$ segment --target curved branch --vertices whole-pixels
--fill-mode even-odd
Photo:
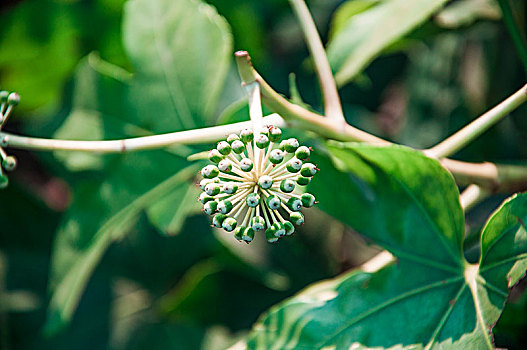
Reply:
[[[320,136],[340,141],[357,141],[380,145],[388,145],[392,143],[346,124],[343,129],[326,118],[322,118],[317,114],[290,102],[272,89],[255,70],[252,65],[248,53],[244,51],[238,51],[235,55],[240,75],[245,85],[256,81],[260,84],[262,95],[262,100],[268,107],[281,115],[288,123],[303,129],[315,132]],[[467,185],[474,184],[482,187],[493,193],[498,192],[515,192],[527,189],[527,165],[504,165],[489,163],[470,163],[444,158],[440,160],[442,165],[453,174],[458,184]],[[525,95],[524,88],[514,94],[513,103],[504,109],[510,111],[511,107],[516,107],[524,98],[518,95]],[[496,107],[503,111],[501,104]],[[493,114],[492,110],[486,113]]]
[[[343,125],[346,124],[342,109],[341,104],[336,85],[324,48],[315,24],[307,6],[303,0],[289,0],[290,3],[303,31],[306,42],[314,63],[324,100],[325,114],[327,118]]]
[[[475,120],[435,146],[425,151],[428,156],[436,158],[442,158],[453,154],[472,141],[479,136],[493,125],[505,117],[511,112],[527,101],[527,85],[524,85],[522,88],[502,102],[476,119]]]
[[[182,131],[157,135],[115,140],[93,141],[63,140],[39,138],[28,137],[16,135],[4,132],[0,132],[0,145],[6,147],[20,148],[33,150],[48,151],[60,150],[105,153],[122,153],[127,152],[161,148],[181,144],[191,144],[212,143],[224,138],[231,133],[236,133],[246,128],[252,128],[252,121],[242,122],[205,128]],[[278,114],[272,114],[263,118],[264,123],[281,127],[286,126],[284,121]]]
[[[354,141],[367,142],[372,144],[387,145],[391,143],[347,124],[343,125],[322,117],[318,114],[310,111],[290,102],[272,89],[256,71],[253,67],[248,53],[245,51],[237,51],[235,55],[238,68],[243,84],[249,84],[256,81],[260,84],[263,103],[280,115],[288,122],[305,130],[313,131],[324,137],[342,141]]]

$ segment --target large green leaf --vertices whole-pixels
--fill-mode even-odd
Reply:
[[[200,127],[210,118],[216,104],[217,98],[224,81],[229,65],[232,42],[227,22],[211,7],[195,0],[176,1],[170,0],[132,0],[127,3],[125,9],[126,13],[123,26],[125,48],[134,66],[136,75],[131,94],[131,99],[137,102],[136,118],[146,118],[150,120],[150,129],[155,132],[172,131]]]
[[[89,139],[137,136],[204,125],[214,107],[219,88],[223,85],[231,44],[230,34],[223,19],[209,6],[197,1],[131,0],[125,8],[123,32],[127,54],[137,71],[132,75],[92,55],[80,64],[74,84],[72,111],[56,134],[61,137]],[[135,224],[141,212],[146,212],[149,220],[163,231],[174,234],[178,232],[188,214],[199,210],[196,200],[197,188],[189,183],[199,169],[199,164],[190,167],[185,157],[192,149],[169,149],[117,155],[59,155],[72,170],[90,170],[74,178],[74,200],[58,233],[54,248],[51,275],[52,297],[48,314],[47,331],[53,332],[66,324],[71,318],[93,271],[111,243],[124,237]]]
[[[296,296],[270,309],[256,324],[247,341],[248,348],[290,349],[295,348],[362,349],[376,347],[395,349],[493,349],[491,331],[503,308],[510,287],[524,271],[527,247],[526,232],[521,223],[527,216],[527,196],[517,196],[505,204],[487,224],[482,234],[482,264],[469,265],[463,258],[461,248],[463,233],[463,214],[459,204],[457,188],[450,175],[434,160],[428,159],[418,152],[400,147],[383,147],[338,144],[330,147],[333,160],[339,171],[327,168],[332,177],[312,186],[322,205],[327,199],[324,209],[355,228],[392,252],[397,263],[388,262],[376,271],[352,271],[335,279],[315,284]]]
[[[491,217],[483,230],[481,238],[481,256],[479,273],[484,279],[487,286],[495,289],[496,293],[502,295],[504,304],[508,289],[517,283],[520,278],[524,276],[527,266],[527,229],[525,224],[527,221],[527,193],[515,195],[506,201]]]
[[[425,21],[449,0],[389,0],[380,2],[364,11],[355,11],[356,14],[349,18],[344,25],[340,24],[342,20],[338,22],[342,29],[337,32],[329,43],[327,50],[329,60],[335,75],[336,80],[339,85],[343,85],[351,80],[359,73],[377,56],[386,48]],[[343,10],[348,11],[348,6],[344,6]]]

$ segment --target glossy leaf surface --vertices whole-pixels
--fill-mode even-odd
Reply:
[[[249,348],[302,348],[361,349],[365,348],[452,349],[493,349],[492,339],[489,335],[503,308],[510,287],[525,270],[525,228],[518,219],[527,216],[527,196],[517,196],[505,203],[490,220],[483,231],[483,259],[480,266],[467,264],[462,256],[463,216],[459,203],[456,187],[451,177],[437,162],[409,149],[398,147],[385,148],[353,144],[329,146],[337,172],[330,170],[333,182],[324,181],[324,188],[311,187],[323,204],[327,195],[334,198],[322,208],[345,222],[387,249],[396,257],[396,263],[387,262],[376,271],[352,271],[335,279],[315,284],[296,296],[274,307],[255,325],[247,343]]]

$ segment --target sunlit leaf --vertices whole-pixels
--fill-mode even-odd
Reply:
[[[377,347],[395,349],[493,349],[492,329],[502,311],[511,283],[515,283],[520,271],[524,274],[527,251],[527,234],[522,223],[527,217],[527,199],[525,195],[513,197],[492,217],[482,233],[483,258],[480,264],[470,265],[463,258],[460,245],[463,234],[463,217],[457,196],[457,189],[450,175],[434,160],[428,159],[418,152],[398,147],[382,147],[355,145],[334,145],[329,148],[338,172],[332,171],[334,186],[345,195],[334,197],[335,191],[326,187],[326,191],[332,194],[333,202],[326,206],[326,210],[385,247],[396,257],[396,264],[389,260],[377,271],[352,271],[335,279],[315,284],[296,296],[270,309],[255,326],[247,341],[248,348],[271,348],[282,349],[305,348],[365,349]],[[321,202],[327,199],[320,193]]]

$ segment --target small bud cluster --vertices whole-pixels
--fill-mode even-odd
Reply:
[[[20,97],[16,92],[0,91],[0,130],[4,125],[11,113],[14,107],[16,107],[20,101]],[[0,156],[1,160],[0,175],[0,189],[7,187],[8,183],[8,178],[4,173],[2,169],[9,171],[14,170],[17,164],[15,157],[7,155],[3,148],[0,147]]]
[[[236,239],[250,243],[254,238],[256,231],[264,231],[268,242],[276,242],[280,237],[293,234],[296,226],[304,223],[304,216],[300,211],[301,207],[309,208],[315,204],[315,197],[309,193],[303,193],[299,187],[307,185],[319,169],[313,164],[308,162],[311,149],[300,145],[297,139],[292,138],[280,141],[282,137],[282,131],[276,127],[266,125],[257,136],[249,129],[242,130],[240,134],[230,134],[225,141],[220,141],[215,149],[209,151],[209,159],[213,164],[205,166],[201,171],[203,178],[199,185],[203,191],[199,198],[203,206],[203,212],[213,216],[213,225],[233,233]]]

